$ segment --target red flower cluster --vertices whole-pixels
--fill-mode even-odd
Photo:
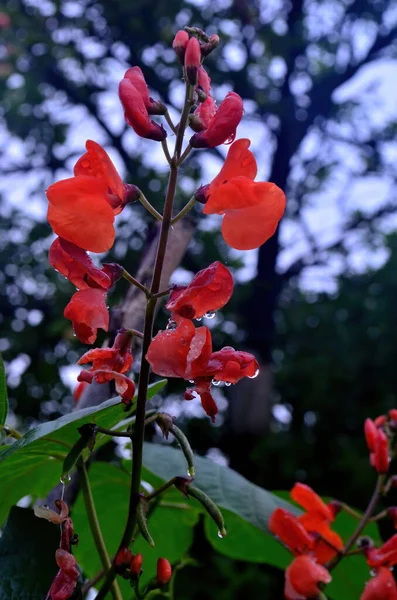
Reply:
[[[390,568],[397,564],[397,534],[389,539],[381,548],[376,548],[371,545],[364,547],[363,551],[366,557],[368,565],[375,573],[375,577],[367,583],[360,600],[397,600],[397,585],[391,572]]]
[[[141,569],[143,561],[143,557],[141,553],[133,555],[129,548],[122,548],[118,553],[115,560],[115,565],[118,573],[126,578],[136,579],[141,573]]]
[[[382,414],[374,421],[368,418],[365,420],[364,427],[364,432],[368,448],[370,452],[370,463],[372,467],[374,467],[379,474],[384,474],[388,471],[391,458],[390,455],[389,441],[385,431],[385,424],[394,422],[397,423],[397,410],[390,410],[388,416]]]
[[[230,148],[223,166],[220,172],[210,184],[200,188],[197,193],[197,200],[205,202],[203,214],[219,214],[224,215],[222,226],[222,234],[227,244],[234,248],[241,250],[247,250],[259,247],[273,235],[284,212],[286,201],[284,193],[275,184],[267,182],[255,182],[257,167],[255,157],[249,149],[250,139],[238,139]]]
[[[195,382],[194,388],[186,390],[185,399],[190,400],[198,395],[207,414],[214,420],[218,410],[210,390],[212,380],[228,383],[236,383],[245,376],[255,377],[258,370],[258,364],[254,356],[248,353],[235,350],[231,347],[226,347],[217,352],[212,352],[212,342],[210,330],[204,326],[196,328],[190,319],[197,318],[223,307],[231,297],[233,286],[233,280],[229,270],[219,262],[215,262],[205,269],[196,274],[191,283],[187,286],[174,289],[166,306],[171,312],[171,327],[158,333],[151,343],[146,357],[156,374],[168,377],[178,377]]]
[[[274,511],[269,522],[270,531],[280,539],[288,548],[297,557],[286,571],[285,597],[289,600],[298,600],[315,596],[318,592],[318,582],[327,583],[332,580],[329,573],[322,565],[333,559],[343,547],[343,542],[339,535],[332,530],[330,525],[335,519],[338,509],[335,503],[325,504],[321,498],[308,486],[297,482],[291,491],[291,498],[307,511],[299,516],[294,515],[285,509],[279,508]]]
[[[132,334],[128,330],[120,329],[111,348],[100,348],[92,349],[87,352],[79,359],[78,364],[83,364],[92,363],[90,370],[83,370],[78,377],[78,381],[84,383],[91,383],[95,381],[100,384],[114,380],[116,389],[127,409],[131,407],[131,402],[135,392],[135,383],[124,374],[131,369],[133,361],[131,350]]]

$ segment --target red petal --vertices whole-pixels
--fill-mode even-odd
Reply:
[[[190,343],[190,347],[186,359],[186,367],[184,375],[184,379],[193,379],[198,376],[205,374],[212,349],[212,341],[211,334],[208,328],[203,326],[196,329],[193,337]]]
[[[252,180],[255,179],[257,172],[257,165],[256,160],[252,152],[248,149],[251,143],[249,139],[243,138],[235,141],[230,147],[223,166],[221,170],[211,183],[209,189],[209,193],[213,192],[216,187],[234,178],[242,176]]]
[[[372,452],[374,451],[378,430],[373,420],[369,418],[367,418],[364,423],[364,432],[368,449]]]
[[[137,66],[128,69],[124,74],[124,78],[129,80],[138,91],[141,96],[144,103],[147,109],[151,103],[149,95],[149,91],[142,70]]]
[[[119,96],[125,111],[125,117],[126,121],[134,130],[139,136],[157,141],[163,141],[167,136],[165,129],[160,125],[149,119],[148,112],[141,95],[129,79],[123,79],[119,85]]]
[[[318,584],[321,583],[328,584],[332,579],[330,573],[322,566],[317,564],[316,560],[312,557],[308,556],[298,556],[286,570],[286,579],[288,579],[293,588],[297,593],[302,595],[306,598],[311,598],[316,596],[320,591]]]
[[[166,305],[167,309],[188,318],[200,318],[206,313],[220,309],[228,302],[232,294],[234,285],[233,278],[229,270],[220,262],[216,261],[196,274],[191,282],[188,286],[176,289],[171,292],[169,300]]]
[[[226,243],[233,248],[241,250],[248,250],[256,248],[260,246],[268,240],[275,232],[279,221],[284,213],[285,207],[285,195],[278,187],[273,184],[267,184],[255,183],[252,185],[268,185],[273,187],[266,189],[265,201],[258,205],[239,210],[231,210],[226,213],[222,223],[222,234]]]
[[[93,287],[108,290],[111,286],[112,282],[109,276],[102,270],[96,266],[84,250],[72,243],[57,237],[50,247],[48,259],[51,266],[63,275],[79,289],[83,289]]]
[[[387,567],[381,567],[376,576],[367,583],[360,600],[397,600],[397,586],[393,575]]]
[[[259,371],[259,366],[254,356],[249,353],[235,350],[231,347],[225,347],[219,351],[212,353],[208,363],[207,371],[212,374],[215,379],[231,383],[236,383],[244,377],[255,377]]]
[[[118,196],[121,201],[123,201],[124,195],[124,187],[123,182],[108,154],[101,145],[91,140],[87,140],[86,145],[87,152],[78,160],[74,168],[74,176],[91,176],[104,181],[114,194]]]
[[[302,515],[298,516],[298,521],[305,529],[309,533],[313,535],[315,539],[314,550],[317,562],[324,564],[333,559],[343,547],[343,541],[337,533],[331,530],[328,521],[324,520],[323,518],[310,513],[307,513]]]
[[[108,185],[101,180],[91,177],[79,176],[58,182],[50,186],[46,193],[49,201],[48,214],[48,221],[56,234],[84,249],[95,252],[104,252],[110,249],[113,245],[115,234],[113,225],[114,219],[113,211],[107,200]]]
[[[309,513],[316,513],[321,517],[330,522],[334,521],[334,515],[330,508],[326,505],[317,493],[307,485],[300,483],[296,483],[290,492],[291,498]]]
[[[236,129],[241,120],[243,113],[243,103],[241,97],[234,92],[229,92],[219,107],[216,113],[210,122],[207,130],[193,135],[189,143],[195,148],[199,148],[214,147],[224,143],[236,135]]]
[[[72,321],[74,330],[80,341],[84,343],[91,344],[95,342],[98,327],[108,332],[109,320],[109,314],[105,302],[106,296],[106,292],[98,289],[89,289],[81,290],[75,293],[66,307],[64,311],[64,316]]]
[[[187,358],[190,348],[191,341],[195,335],[195,328],[193,323],[189,320],[175,315],[175,321],[178,326],[174,329],[160,331],[151,342],[146,358],[151,365],[154,372],[165,377],[179,377],[184,378],[187,362]]]
[[[302,525],[298,521],[295,515],[282,508],[277,508],[272,514],[269,521],[269,530],[276,536],[295,554],[300,554],[309,550],[313,549],[315,541],[313,537],[309,535]]]

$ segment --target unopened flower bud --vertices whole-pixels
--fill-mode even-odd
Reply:
[[[141,190],[136,186],[132,184],[129,184],[123,183],[124,191],[123,207],[128,204],[134,202],[138,200],[141,193]]]
[[[189,115],[189,125],[191,129],[197,133],[202,131],[206,128],[205,127],[199,115],[194,113],[193,113]]]
[[[369,450],[372,452],[374,451],[375,443],[377,436],[377,428],[373,420],[369,418],[367,418],[364,423],[364,432],[367,445]]]
[[[193,479],[192,477],[182,476],[176,476],[175,479],[174,484],[177,489],[186,497],[188,498],[189,497],[188,493],[187,486],[188,485],[192,483]]]
[[[335,518],[338,515],[342,508],[342,505],[340,501],[336,500],[333,500],[326,505],[329,507],[332,512]]]
[[[196,201],[201,203],[205,205],[208,200],[209,190],[209,184],[208,184],[201,186],[195,191],[194,196]]]
[[[376,427],[380,427],[384,425],[387,419],[388,418],[384,415],[379,415],[374,421],[374,423]]]
[[[175,52],[179,62],[183,65],[185,56],[186,48],[188,44],[189,40],[189,36],[187,32],[183,30],[179,30],[175,36],[173,41],[172,46]]]
[[[132,553],[130,549],[126,547],[120,549],[116,557],[115,562],[115,566],[118,567],[126,567],[130,564],[132,557]]]
[[[210,36],[209,41],[201,46],[201,52],[203,57],[207,56],[218,46],[220,42],[220,37],[216,34],[214,34]]]
[[[140,576],[143,559],[142,553],[138,553],[132,557],[130,564],[130,570],[132,577],[136,577]]]
[[[157,570],[156,575],[159,585],[166,585],[170,580],[172,576],[172,569],[170,564],[168,560],[164,558],[159,558],[157,562]]]
[[[379,474],[384,474],[388,472],[389,466],[390,461],[388,440],[386,434],[382,430],[378,430],[378,433],[373,454],[373,465]]]
[[[121,278],[124,270],[122,266],[116,263],[103,263],[103,271],[110,277],[112,284],[112,285]]]
[[[191,37],[189,41],[186,48],[184,64],[186,77],[188,81],[191,85],[196,85],[198,77],[198,70],[200,66],[201,60],[201,56],[200,45],[198,41],[195,37]]]

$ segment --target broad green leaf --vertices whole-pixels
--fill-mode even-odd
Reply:
[[[4,425],[7,416],[8,410],[8,400],[6,382],[5,374],[4,365],[1,354],[0,355],[0,425]]]
[[[164,556],[173,563],[181,559],[189,549],[193,540],[193,530],[199,516],[199,512],[193,503],[187,504],[183,496],[174,489],[164,494],[161,501],[148,517],[148,527],[156,545],[153,549],[139,535],[134,545],[134,552],[142,552],[144,559],[142,585],[155,576],[157,559]],[[89,476],[95,504],[104,539],[110,555],[115,553],[121,538],[126,519],[129,497],[130,477],[128,472],[108,463],[98,462],[90,465]],[[75,552],[76,557],[84,571],[90,577],[94,576],[101,567],[86,517],[82,495],[79,494],[73,513],[75,530],[79,535],[79,542]],[[145,473],[145,480],[152,479],[151,474]],[[129,597],[125,591],[124,598]],[[127,583],[125,589],[129,589]]]
[[[195,456],[196,475],[194,484],[210,496],[219,506],[229,510],[260,530],[266,532],[268,531],[267,523],[270,516],[277,507],[281,506],[293,512],[298,512],[291,504],[269,492],[253,484],[231,469],[217,464],[210,460],[202,457]],[[168,446],[146,443],[144,450],[144,465],[155,474],[165,480],[171,479],[174,475],[186,475],[187,471],[186,462],[180,450]]]
[[[44,520],[36,517],[31,509],[13,507],[0,540],[0,562],[1,566],[0,589],[0,600],[43,600],[58,569],[55,560],[55,551],[59,544],[59,528]]]
[[[0,526],[4,521],[10,508],[14,504],[23,496],[30,495],[44,497],[53,486],[59,481],[62,471],[62,462],[79,437],[78,428],[87,423],[94,423],[105,428],[116,428],[122,419],[126,417],[118,397],[109,400],[98,406],[79,410],[55,420],[40,425],[30,430],[20,439],[0,450]],[[151,398],[160,391],[165,384],[165,379],[150,386],[148,398]],[[97,440],[97,447],[111,438],[98,433]]]

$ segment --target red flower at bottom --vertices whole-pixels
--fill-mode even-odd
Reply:
[[[89,288],[75,292],[64,311],[64,316],[72,321],[74,331],[79,340],[84,343],[92,344],[96,341],[98,327],[108,332],[109,320],[109,313],[105,302],[106,294],[105,290]]]
[[[367,583],[360,600],[397,600],[397,587],[396,582],[392,573],[387,567],[381,567],[374,578]]]
[[[327,569],[316,562],[315,558],[307,555],[296,557],[286,570],[285,577],[285,596],[287,600],[302,600],[309,598],[316,597],[320,591],[319,584],[321,583],[328,584],[332,578]]]
[[[86,370],[81,372],[77,378],[79,382],[84,382],[91,383],[95,380],[99,384],[114,380],[115,384],[116,392],[121,396],[123,404],[125,404],[125,410],[128,410],[131,406],[132,400],[135,393],[135,383],[129,378],[123,374],[105,369],[94,371]]]

